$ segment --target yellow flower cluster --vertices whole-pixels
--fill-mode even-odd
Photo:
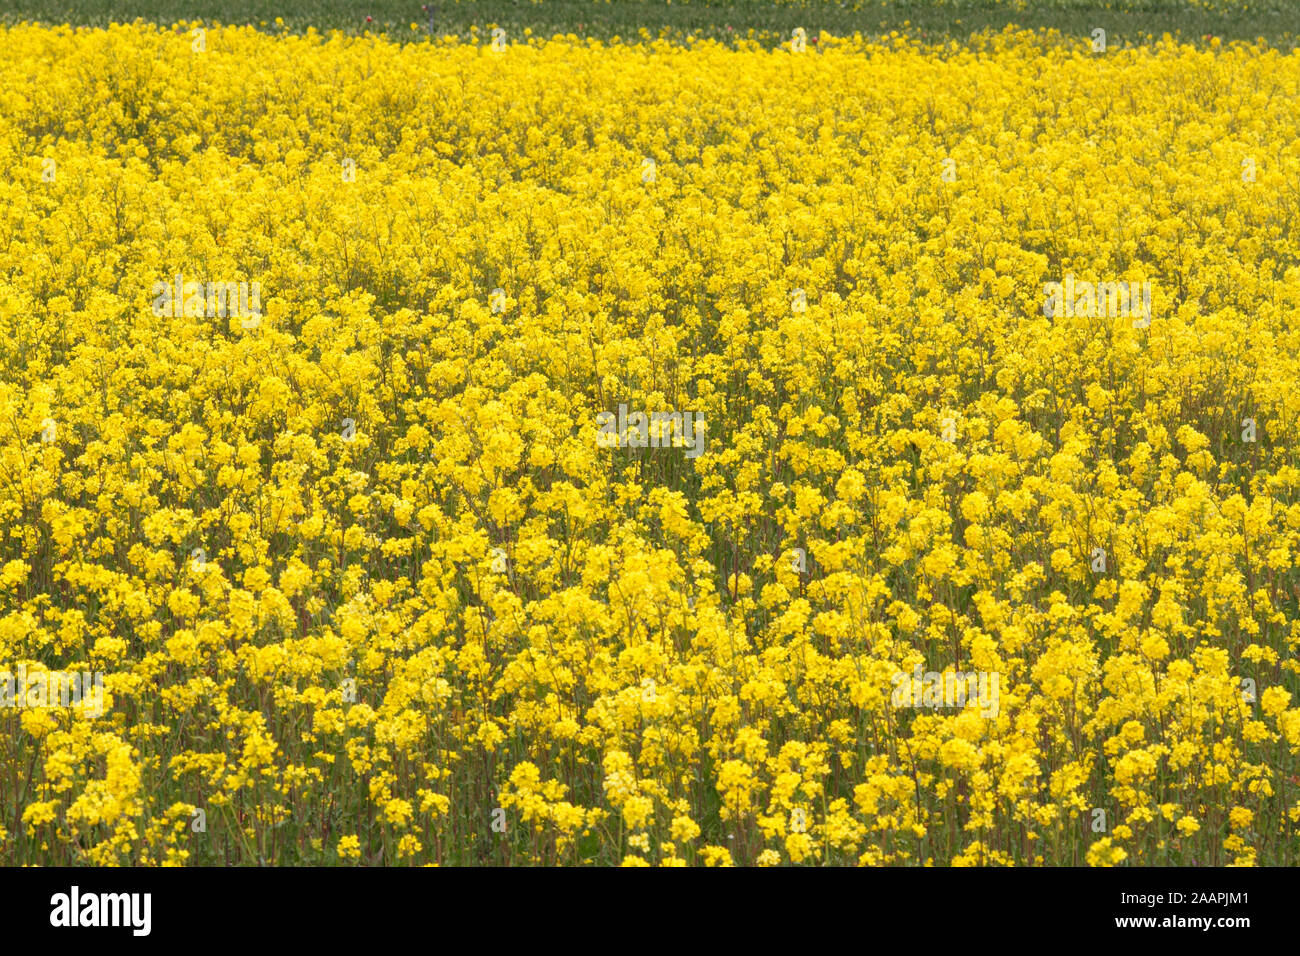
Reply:
[[[1300,140],[1300,54],[1232,43],[1208,52],[1166,41],[1095,54],[1087,43],[1014,32],[941,47],[823,36],[803,49],[536,40],[502,47],[212,29],[204,37],[137,24],[95,31],[20,26],[0,31],[0,470],[0,669],[103,673],[105,711],[0,706],[0,862],[49,863],[1139,864],[1295,864],[1300,813],[1297,603],[1300,599]],[[704,451],[688,456],[681,434],[644,446],[598,442],[598,416],[620,410],[694,414]],[[1151,284],[1149,322],[1095,307],[1106,284]],[[1098,289],[1088,308],[1044,309],[1046,285]],[[980,675],[979,700],[951,701],[960,674]]]

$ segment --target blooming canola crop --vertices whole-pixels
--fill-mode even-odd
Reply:
[[[944,46],[816,35],[794,46],[509,38],[429,43],[209,28],[204,37],[139,24],[98,30],[20,26],[0,30],[0,672],[0,755],[0,862],[11,864],[387,864],[864,865],[1295,864],[1300,810],[1297,604],[1300,600],[1300,237],[1300,54],[1240,43],[1202,50],[1168,41],[1093,53],[1086,38],[1011,32]],[[30,675],[102,674],[102,707],[63,707],[27,696]],[[1141,289],[1137,320],[1091,290]]]

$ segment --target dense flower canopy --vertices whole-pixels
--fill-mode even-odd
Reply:
[[[965,46],[809,35],[806,48],[545,40],[440,44],[135,25],[94,31],[16,26],[0,37],[0,670],[103,672],[103,714],[51,707],[0,707],[0,859],[10,863],[327,863],[926,864],[1295,863],[1300,810],[1297,603],[1300,599],[1300,231],[1300,55],[1240,43],[1202,50],[1170,42],[1096,53],[1083,41],[1009,32]],[[997,674],[998,707],[896,707],[897,677],[919,671]],[[680,433],[643,448],[600,443],[598,417],[621,408],[697,413],[704,452],[688,456]],[[1044,286],[1076,281],[1151,284],[1150,322],[1090,309],[1045,315]],[[177,276],[184,283],[258,284],[260,311],[152,307]]]

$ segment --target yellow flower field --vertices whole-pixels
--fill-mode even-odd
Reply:
[[[1241,45],[1090,48],[1088,39],[1012,32],[939,47],[816,34],[782,46],[500,37],[434,43],[138,25],[99,30],[13,27],[0,34],[0,671],[0,864],[1295,865],[1300,817],[1300,624],[1300,53]],[[102,675],[102,707],[56,701],[57,675]],[[972,674],[964,705],[922,676]],[[628,440],[636,411],[677,413]]]

